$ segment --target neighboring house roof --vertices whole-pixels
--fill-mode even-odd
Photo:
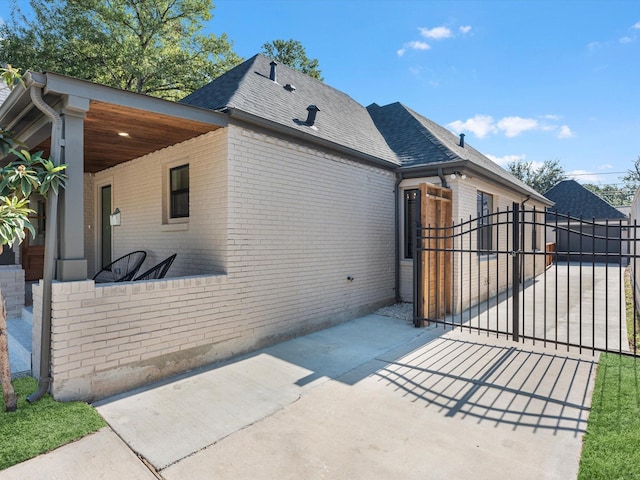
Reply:
[[[598,220],[613,219],[623,219],[628,217],[598,196],[584,187],[574,180],[563,180],[547,191],[544,196],[555,202],[554,206],[549,208],[548,211],[568,214],[572,217],[578,218],[581,216],[586,220],[594,219]]]
[[[181,102],[192,105],[222,111],[229,111],[232,117],[237,110],[311,136],[388,162],[395,166],[400,164],[395,154],[389,147],[365,108],[347,95],[305,74],[281,64],[276,66],[276,81],[270,80],[271,59],[258,54],[184,98]],[[311,104],[319,108],[313,128],[306,124],[307,109]],[[294,86],[295,90],[287,89],[287,85]]]
[[[393,103],[385,106],[371,105],[367,108],[378,128],[397,155],[401,162],[403,167],[434,166],[451,162],[468,162],[486,171],[496,179],[505,181],[539,200],[544,200],[542,195],[488,158],[465,142],[464,147],[460,145],[460,138],[445,128],[428,119],[400,103]]]
[[[630,217],[632,208],[629,204],[628,206],[616,206],[615,208],[622,213],[626,217]]]

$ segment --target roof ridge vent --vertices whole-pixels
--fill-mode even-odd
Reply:
[[[284,87],[286,90],[292,92],[296,90],[296,87],[293,85],[289,83],[287,83]]]
[[[309,105],[307,108],[308,114],[307,118],[305,122],[308,126],[313,126],[315,122],[317,112],[321,111],[320,110],[316,105]]]
[[[271,69],[270,70],[270,74],[269,76],[270,80],[276,83],[277,83],[277,72],[276,68],[277,66],[277,62],[273,61],[271,61],[270,64]]]

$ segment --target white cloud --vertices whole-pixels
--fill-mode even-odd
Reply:
[[[502,119],[497,123],[497,127],[505,133],[506,137],[510,138],[515,137],[528,130],[534,130],[538,128],[538,121],[531,118],[524,118],[517,116],[507,117]]]
[[[495,133],[496,129],[493,118],[490,116],[476,114],[473,118],[470,118],[465,121],[457,120],[448,124],[447,126],[456,133],[460,133],[464,131],[472,132],[477,138],[483,138],[491,133]]]
[[[599,170],[609,170],[614,168],[612,164],[607,163],[598,167]]]
[[[445,26],[438,26],[433,28],[419,27],[418,30],[421,37],[434,40],[440,40],[449,38],[453,38],[456,36],[452,30]],[[411,41],[405,43],[401,48],[397,50],[397,56],[403,56],[410,50],[427,50],[431,49],[431,46],[423,41]],[[472,27],[467,25],[458,27],[459,31],[464,35],[471,31]]]
[[[402,48],[397,51],[398,56],[403,56],[407,50],[429,50],[431,47],[427,43],[419,41],[412,41],[404,44]]]
[[[518,116],[514,116],[504,117],[497,122],[489,115],[476,114],[475,116],[464,121],[458,119],[446,125],[453,133],[471,132],[478,138],[483,138],[491,134],[503,133],[505,137],[510,138],[516,137],[527,131],[554,132],[557,138],[561,139],[574,137],[575,135],[568,125],[559,125],[546,122],[542,123],[535,118],[525,118]],[[553,120],[562,116],[557,115],[544,115],[537,118],[546,118]]]
[[[439,39],[450,38],[453,36],[451,30],[444,26],[440,26],[430,29],[422,27],[418,28],[422,37],[433,39]]]
[[[578,169],[566,173],[568,177],[581,183],[599,183],[603,181],[602,177],[595,173],[586,171],[587,170],[583,170]]]
[[[560,130],[557,136],[561,139],[574,137],[575,135],[567,125],[562,125],[561,127],[560,125]]]
[[[593,51],[602,48],[602,43],[597,41],[596,41],[588,43],[587,45],[587,49],[591,51]]]
[[[632,38],[627,36],[623,37],[622,36],[619,40],[619,42],[624,44],[626,43],[630,43],[632,42]]]
[[[633,29],[640,30],[640,21],[639,21],[635,23],[631,28]]]
[[[431,48],[427,43],[419,41],[411,41],[406,44],[408,48],[416,50],[427,50]]]
[[[500,157],[489,154],[485,155],[491,160],[501,166],[506,168],[508,164],[512,162],[525,161],[525,154],[516,155],[518,154],[506,155]]]
[[[560,115],[552,114],[545,114],[547,115],[543,115],[541,118],[549,120],[553,120],[556,121],[561,119],[561,117]]]

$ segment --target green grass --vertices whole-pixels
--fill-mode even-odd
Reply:
[[[58,402],[52,399],[50,395],[46,395],[37,402],[30,404],[26,401],[26,396],[37,390],[37,381],[30,377],[26,377],[13,380],[14,390],[18,396],[18,407],[16,412],[5,412],[2,394],[0,397],[0,470],[16,464],[56,448],[97,430],[106,425],[104,421],[100,416],[90,405],[80,402]]]
[[[638,351],[640,352],[640,316],[636,313],[631,280],[631,268],[630,266],[626,268],[624,276],[625,282],[626,317],[627,321],[627,333],[631,352]],[[634,333],[636,334],[634,338]]]
[[[583,447],[578,480],[593,480],[640,479],[640,358],[605,353],[601,355],[597,371],[592,403]]]

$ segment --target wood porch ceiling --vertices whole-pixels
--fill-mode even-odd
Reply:
[[[217,129],[219,126],[210,124],[97,101],[91,101],[90,108],[84,120],[84,168],[86,173],[95,173],[161,149],[187,140]],[[34,147],[34,151],[43,150],[48,157],[50,149],[50,138]],[[118,132],[126,132],[129,136],[119,136]]]

